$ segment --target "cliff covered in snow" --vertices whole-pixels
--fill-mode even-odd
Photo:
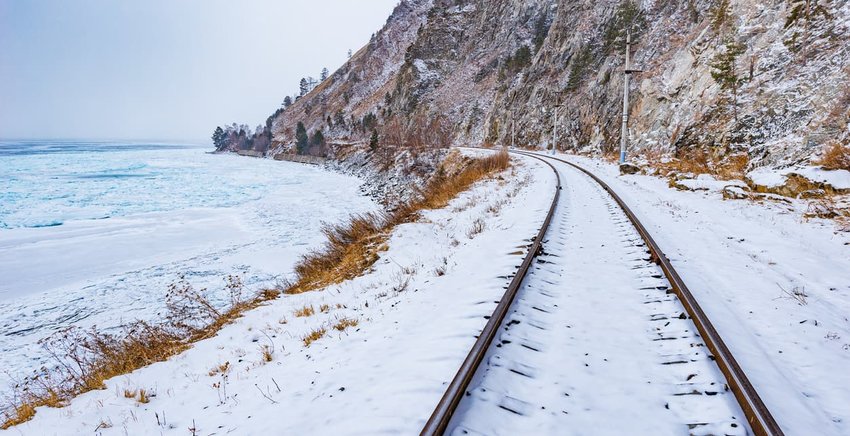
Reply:
[[[611,153],[618,145],[622,108],[625,31],[632,31],[633,67],[643,71],[633,76],[630,101],[632,145],[642,152],[686,157],[697,148],[719,155],[747,152],[752,166],[778,167],[807,162],[831,142],[848,143],[850,114],[850,2],[833,0],[784,1],[726,0],[633,1],[477,0],[404,0],[398,6],[383,29],[326,81],[273,118],[274,145],[286,147],[294,143],[297,122],[303,122],[310,133],[321,129],[328,140],[368,140],[373,129],[379,133],[383,143],[389,143],[390,128],[440,118],[456,144],[510,144],[513,130],[516,145],[547,146],[552,142],[556,116],[559,124],[558,148],[597,154]]]

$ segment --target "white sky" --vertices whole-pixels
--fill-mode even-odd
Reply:
[[[0,0],[0,138],[178,140],[207,143],[215,125],[234,123],[262,124],[288,94],[296,93],[301,76],[318,77],[323,66],[332,72],[346,60],[348,49],[360,49],[384,23],[398,0],[26,0]]]

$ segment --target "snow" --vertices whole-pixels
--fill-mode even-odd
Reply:
[[[440,74],[438,72],[434,71],[428,66],[427,62],[421,59],[414,59],[413,64],[417,70],[420,81],[424,83],[437,80],[440,78]]]
[[[745,187],[747,186],[745,182],[736,180],[727,181],[721,180],[716,180],[712,175],[702,174],[693,179],[687,179],[676,181],[677,184],[692,190],[697,190],[718,192],[729,186],[741,187]]]
[[[4,220],[15,228],[0,229],[0,363],[10,376],[21,377],[48,361],[36,341],[70,325],[111,330],[133,319],[155,320],[164,306],[163,297],[169,285],[183,276],[198,289],[207,288],[216,305],[227,301],[223,278],[229,274],[240,275],[249,286],[273,285],[277,277],[288,273],[300,255],[323,239],[320,230],[322,221],[338,221],[351,214],[378,209],[376,204],[359,193],[360,180],[308,166],[225,155],[208,155],[201,149],[133,149],[112,152],[85,151],[65,154],[0,157],[8,160],[0,171],[13,175],[3,182],[22,194],[17,201],[3,203]],[[131,165],[151,177],[92,179],[85,176]],[[64,224],[50,227],[35,227],[30,224],[56,220]],[[5,392],[9,379],[3,376],[0,391]],[[108,211],[109,219],[91,211]]]
[[[543,243],[545,252],[535,264],[500,330],[494,347],[487,352],[485,367],[479,370],[449,427],[452,434],[728,434],[746,435],[745,420],[731,392],[724,391],[725,380],[716,365],[710,360],[691,320],[678,318],[684,309],[674,296],[666,292],[669,286],[659,267],[648,261],[645,246],[629,221],[607,193],[587,176],[557,162],[564,187],[556,215]],[[692,430],[686,424],[700,424]]]
[[[806,166],[782,169],[760,168],[749,173],[748,176],[755,184],[771,188],[783,185],[788,175],[793,174],[798,174],[810,180],[827,184],[834,188],[843,190],[850,189],[850,171],[844,170],[825,170],[820,167]]]
[[[8,432],[38,435],[89,433],[103,421],[112,427],[98,429],[101,434],[185,434],[188,427],[198,428],[198,434],[297,434],[321,432],[328,434],[418,433],[501,295],[509,280],[504,274],[514,268],[547,213],[555,177],[541,164],[529,163],[501,180],[491,180],[461,195],[445,209],[425,212],[420,222],[402,225],[392,234],[388,248],[369,275],[317,292],[284,297],[247,314],[211,339],[199,343],[182,355],[107,382],[107,389],[83,394],[64,409],[40,408],[34,419]],[[145,388],[156,394],[148,404],[140,404],[123,396],[123,389]],[[327,336],[305,348],[300,337],[321,325],[329,329]],[[330,311],[306,318],[294,317],[293,311],[308,304],[317,308],[328,303]],[[358,319],[360,325],[342,332],[328,328],[342,317]],[[274,350],[273,362],[263,363],[259,347],[270,344]],[[230,361],[228,375],[210,374],[212,368]],[[483,219],[485,230],[477,235],[469,231],[476,220]]]
[[[787,176],[780,171],[767,167],[757,169],[747,174],[747,176],[751,181],[757,185],[764,186],[770,188],[778,187],[784,184]]]
[[[794,199],[791,204],[726,201],[717,192],[684,192],[669,188],[665,180],[643,175],[619,176],[617,166],[586,158],[562,155],[594,172],[611,185],[632,208],[669,257],[732,351],[786,434],[809,434],[816,428],[818,434],[850,434],[850,371],[850,269],[850,234],[836,233],[834,223],[823,220],[803,220],[807,202]]]
[[[179,356],[108,381],[106,390],[85,393],[63,409],[41,408],[33,420],[8,431],[27,435],[84,434],[101,425],[100,434],[185,434],[189,427],[201,434],[377,434],[415,434],[421,429],[493,309],[548,210],[555,179],[547,166],[519,157],[513,174],[479,184],[450,203],[446,209],[425,212],[419,222],[402,225],[392,233],[387,250],[367,275],[320,291],[284,297],[254,311]],[[662,290],[645,289],[664,285],[655,267],[644,260],[645,252],[620,211],[592,183],[575,171],[563,170],[564,190],[555,225],[509,319],[522,322],[500,333],[501,351],[489,354],[488,376],[500,377],[493,388],[478,374],[472,387],[477,417],[463,408],[458,423],[475,430],[525,429],[494,404],[523,409],[525,422],[536,430],[665,434],[690,431],[684,423],[708,423],[690,433],[741,433],[740,412],[728,395],[682,395],[692,389],[708,392],[723,382],[699,346],[690,320],[676,318],[682,307]],[[719,191],[683,192],[668,188],[665,180],[647,176],[619,176],[617,166],[585,158],[564,156],[593,170],[612,185],[641,218],[685,280],[787,434],[850,434],[850,376],[845,369],[850,366],[850,275],[847,234],[835,234],[831,222],[817,220],[802,222],[803,202],[787,204],[723,201]],[[146,405],[124,397],[124,390],[143,388],[155,394]],[[329,332],[307,348],[300,338],[320,326]],[[510,369],[534,374],[529,385],[511,383]],[[292,312],[306,305],[329,308],[310,317],[298,318]],[[360,324],[341,332],[331,328],[341,318],[356,319]],[[518,354],[507,342],[537,346],[538,354]],[[274,349],[272,362],[262,361],[262,346]],[[211,370],[228,362],[230,367],[225,375]],[[483,233],[471,232],[477,220],[484,222]],[[653,334],[681,340],[653,342]],[[531,336],[528,325],[544,331]],[[683,359],[686,364],[660,365]]]
[[[795,171],[795,172],[811,180],[828,184],[837,189],[850,189],[850,171],[844,170],[833,170],[831,171],[825,170],[819,167],[806,167]]]

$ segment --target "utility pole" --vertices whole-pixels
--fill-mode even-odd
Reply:
[[[558,138],[558,134],[559,108],[563,106],[563,104],[556,104],[554,110],[553,142],[552,155],[556,154],[557,148]]]
[[[553,154],[554,156],[557,143],[557,132],[558,110],[558,105],[556,105],[553,112],[554,117],[553,122],[553,133],[552,152],[552,156]]]
[[[620,150],[620,158],[619,162],[621,165],[626,163],[626,157],[628,141],[629,98],[630,52],[631,36],[629,31],[627,33],[624,74],[624,90],[623,109]]]
[[[514,114],[512,110],[511,112],[511,148],[515,148],[514,142],[515,137],[516,139],[516,119],[514,118]]]
[[[628,136],[629,106],[629,79],[631,74],[642,72],[642,70],[631,69],[630,62],[630,55],[631,35],[630,31],[627,31],[626,47],[624,73],[624,93],[623,108],[622,129],[620,149],[620,158],[619,162],[621,165],[626,163],[627,150],[628,146]]]

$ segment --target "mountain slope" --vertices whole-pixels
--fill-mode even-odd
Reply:
[[[410,124],[418,118],[444,117],[456,144],[509,143],[514,119],[517,145],[547,145],[552,143],[555,107],[560,102],[558,147],[596,153],[610,153],[618,145],[622,112],[624,38],[626,26],[632,29],[634,67],[645,71],[633,76],[630,99],[632,144],[639,149],[684,156],[696,146],[720,154],[746,150],[754,164],[776,166],[807,161],[831,141],[847,142],[850,100],[850,2],[828,1],[683,0],[666,2],[515,0],[404,0],[373,39],[327,81],[274,118],[274,138],[278,144],[292,144],[296,125],[301,120],[311,132],[321,128],[330,140],[367,140],[372,127],[380,133],[394,119]]]

